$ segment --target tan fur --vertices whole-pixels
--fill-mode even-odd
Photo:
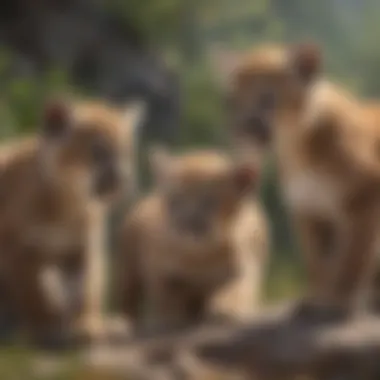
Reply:
[[[122,229],[120,252],[120,285],[118,289],[121,293],[122,308],[128,318],[135,322],[140,322],[141,315],[146,315],[145,326],[167,327],[188,322],[192,323],[209,315],[220,315],[240,319],[249,318],[256,309],[260,298],[262,278],[268,251],[268,231],[265,217],[258,201],[244,195],[238,195],[229,178],[233,166],[230,160],[219,153],[210,151],[202,152],[198,151],[170,158],[165,167],[158,176],[159,185],[154,192],[138,203],[127,218]],[[195,201],[204,189],[218,202],[213,217],[209,223],[209,230],[205,235],[193,236],[188,232],[182,231],[171,221],[167,202],[170,198],[171,191],[175,191],[186,198],[185,202]],[[144,313],[139,309],[144,302],[148,305]]]
[[[121,190],[125,190],[125,184],[131,185],[134,157],[133,146],[134,130],[139,118],[138,109],[131,108],[124,111],[102,103],[84,101],[65,105],[58,105],[62,110],[45,110],[52,114],[43,122],[50,128],[49,121],[51,116],[52,129],[60,121],[67,130],[56,136],[46,136],[44,126],[36,136],[3,144],[0,150],[0,271],[15,312],[25,327],[38,338],[50,338],[73,330],[90,338],[98,337],[103,333],[102,305],[105,282],[105,240],[105,223],[107,212]],[[118,176],[114,186],[112,180],[107,177],[107,168],[114,168]],[[107,157],[98,144],[103,144],[110,153]],[[96,186],[108,186],[101,193]],[[54,113],[59,113],[59,121]]]
[[[34,146],[35,142],[35,137],[33,136],[24,137],[10,140],[0,143],[0,166],[6,164],[8,160],[15,156],[18,151],[22,151],[30,149]]]
[[[308,270],[312,299],[324,305],[352,306],[364,301],[365,292],[376,268],[376,246],[380,220],[380,148],[379,110],[373,105],[365,104],[339,86],[321,78],[319,71],[319,56],[316,50],[305,45],[296,54],[294,49],[281,46],[263,47],[248,53],[241,61],[234,74],[230,90],[238,105],[234,111],[238,113],[253,112],[257,119],[267,118],[266,126],[270,131],[279,169],[284,197],[294,222],[296,234],[299,239]],[[269,110],[259,106],[258,100],[265,90],[276,96],[276,104]],[[254,128],[251,136],[253,149],[256,149]]]
[[[377,122],[380,120],[380,103],[379,101],[369,100],[363,103],[363,110],[368,118],[373,118],[374,121]]]

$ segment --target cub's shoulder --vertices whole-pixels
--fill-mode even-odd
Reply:
[[[35,166],[37,145],[35,139],[30,137],[22,139],[5,142],[0,145],[0,188],[1,200],[8,202],[8,200],[16,198],[21,194],[26,194],[31,192],[36,174]]]
[[[0,144],[0,167],[9,164],[13,162],[18,162],[34,153],[37,145],[37,141],[35,137],[28,136],[22,138],[9,140],[7,141],[2,141]]]
[[[363,104],[363,111],[365,115],[365,117],[372,121],[377,122],[375,123],[380,123],[380,102],[379,102],[371,101],[373,102],[368,102]],[[380,126],[379,129],[380,131]]]

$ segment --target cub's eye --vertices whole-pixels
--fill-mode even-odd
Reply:
[[[92,143],[91,151],[93,160],[98,163],[108,161],[112,159],[112,150],[108,143],[103,140],[99,139],[95,139]]]
[[[180,195],[176,194],[171,194],[173,195],[170,195],[167,201],[168,206],[170,210],[177,210],[183,206],[184,201]]]
[[[217,204],[217,200],[215,196],[211,195],[205,195],[200,201],[200,205],[201,209],[205,212],[213,212],[216,208]]]
[[[259,108],[262,109],[266,110],[270,110],[274,108],[276,99],[273,91],[266,91],[261,94],[258,101],[259,101]]]

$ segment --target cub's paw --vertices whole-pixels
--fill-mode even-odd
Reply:
[[[105,340],[107,333],[106,327],[103,318],[99,316],[85,316],[79,319],[76,323],[74,327],[74,334],[78,343],[85,344],[95,344],[103,342]]]
[[[111,316],[106,318],[104,323],[105,327],[105,335],[107,336],[107,340],[113,343],[123,342],[132,336],[133,330],[131,326],[124,318],[117,316]]]

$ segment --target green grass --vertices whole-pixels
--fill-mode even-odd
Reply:
[[[287,263],[283,260],[278,260],[269,267],[269,273],[265,284],[264,295],[264,299],[265,303],[272,303],[292,298],[295,298],[301,295],[304,285],[304,277],[300,266],[292,260],[287,260]]]
[[[5,380],[71,380],[78,379],[77,374],[80,368],[75,352],[57,357],[15,345],[16,346],[7,347],[0,350],[0,379]]]

